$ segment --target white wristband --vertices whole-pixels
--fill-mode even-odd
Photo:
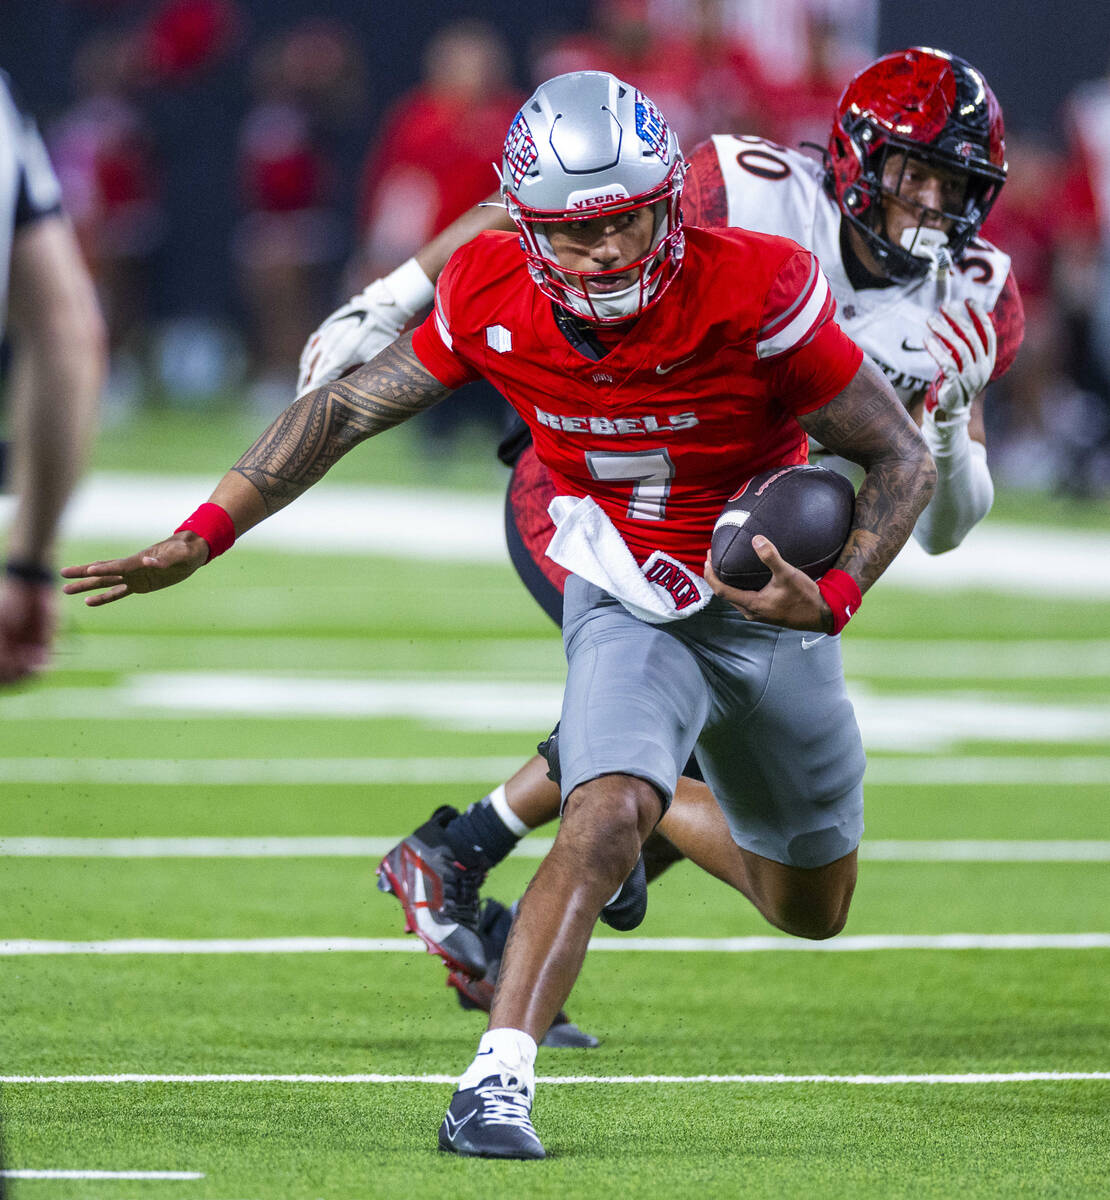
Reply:
[[[410,258],[382,280],[398,306],[410,318],[433,301],[435,293],[434,286],[414,257]]]

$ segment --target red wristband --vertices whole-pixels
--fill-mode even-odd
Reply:
[[[854,579],[846,572],[834,568],[826,572],[817,582],[818,589],[824,599],[829,605],[833,614],[833,636],[839,634],[861,605],[862,599],[860,588]]]
[[[230,515],[221,506],[206,501],[173,532],[191,531],[203,539],[209,546],[208,562],[230,549],[235,541],[235,527]]]

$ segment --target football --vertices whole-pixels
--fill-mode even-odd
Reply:
[[[786,561],[816,580],[836,562],[849,533],[854,512],[855,492],[849,479],[834,471],[814,465],[777,467],[753,476],[728,500],[716,522],[711,539],[710,557],[714,572],[725,585],[748,590],[759,590],[771,579],[771,572],[752,549],[751,540],[757,533],[768,538]]]

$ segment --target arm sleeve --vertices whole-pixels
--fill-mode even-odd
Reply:
[[[858,372],[864,352],[841,330],[835,319],[835,300],[814,255],[799,247],[781,267],[767,293],[757,339],[757,355],[770,371],[774,393],[785,409],[798,416],[817,409],[840,393]]]
[[[940,554],[961,544],[969,531],[988,514],[993,502],[994,489],[986,458],[985,446],[970,439],[966,422],[961,422],[950,428],[938,426],[927,412],[922,427],[922,434],[937,466],[937,485],[929,503],[919,516],[913,531],[915,540],[930,555]]]
[[[452,306],[456,299],[457,286],[461,271],[459,260],[465,249],[452,256],[437,283],[433,309],[428,317],[415,331],[413,337],[413,351],[424,367],[445,386],[454,389],[479,378],[480,374],[457,351],[451,324]]]
[[[930,555],[940,554],[959,546],[973,527],[987,515],[993,503],[994,491],[984,445],[970,439],[967,420],[936,423],[934,409],[926,404],[922,425],[922,434],[937,467],[937,484],[932,498],[920,515],[913,531],[915,540]],[[1011,271],[990,315],[997,337],[997,355],[991,379],[997,379],[1010,368],[1021,345],[1024,329],[1024,314],[1018,286]]]

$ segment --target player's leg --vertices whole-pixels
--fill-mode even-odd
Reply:
[[[686,858],[708,873],[751,898],[747,869],[739,847],[734,842],[724,815],[707,785],[684,775],[679,781],[671,805],[655,833],[645,847],[645,860],[649,882],[676,862]]]
[[[469,1069],[464,1072],[441,1131],[440,1146],[467,1154],[498,1153],[483,1084],[510,1077],[519,1081],[521,1094],[532,1095],[536,1040],[570,992],[584,958],[592,929],[609,893],[636,861],[641,845],[660,818],[709,708],[708,688],[695,655],[668,630],[640,622],[602,591],[572,577],[566,587],[564,631],[569,666],[561,722],[560,758],[565,809],[555,843],[523,897],[509,937],[488,1030]],[[475,1114],[474,1133],[459,1143],[456,1131]]]
[[[856,853],[862,830],[864,751],[844,682],[838,639],[826,638],[813,645],[794,632],[749,625],[758,637],[740,671],[757,690],[758,701],[739,723],[729,716],[727,703],[710,717],[699,741],[698,757],[714,796],[718,799],[739,852],[743,872],[742,889],[770,923],[795,936],[818,939],[833,936],[844,927],[856,880]],[[726,677],[734,668],[722,659],[710,665]],[[728,696],[728,683],[713,693]]]
[[[501,962],[517,906],[507,907],[491,897],[482,902],[477,931],[482,940],[488,965],[485,975],[477,979],[457,970],[449,971],[447,982],[457,993],[460,1006],[467,1010],[479,1010],[488,1014],[491,1009]],[[600,1045],[600,1039],[584,1031],[575,1024],[564,1010],[559,1010],[540,1044],[549,1048],[591,1049]]]
[[[538,755],[527,761],[511,778],[462,812],[442,806],[424,825],[387,855],[379,869],[380,886],[395,895],[405,909],[406,929],[419,933],[431,951],[441,954],[450,969],[478,982],[487,977],[491,957],[483,948],[478,926],[478,890],[488,871],[501,862],[528,832],[558,817],[561,797],[558,784],[548,777],[548,763]],[[514,466],[505,503],[505,534],[511,561],[529,592],[557,626],[562,624],[563,588],[568,573],[543,553],[555,529],[546,510],[556,491],[546,468],[538,461],[523,424],[503,442],[502,458]],[[638,889],[614,919],[618,928],[630,928],[642,918],[645,903]]]
[[[555,842],[523,896],[512,927],[491,1012],[491,1030],[500,1027],[523,1030],[538,1042],[570,993],[584,959],[589,939],[602,908],[636,864],[641,845],[662,814],[662,803],[656,787],[639,778],[611,773],[581,785],[568,799]]]
[[[857,849],[824,866],[812,868],[792,867],[741,849],[745,867],[749,898],[770,923],[785,932],[797,937],[820,940],[834,936],[842,930],[846,921],[857,877]]]
[[[561,801],[559,785],[550,778],[547,760],[537,753],[503,784],[506,804],[516,823],[514,829],[523,829],[522,836],[558,817]],[[500,814],[508,826],[509,820],[506,815]]]

